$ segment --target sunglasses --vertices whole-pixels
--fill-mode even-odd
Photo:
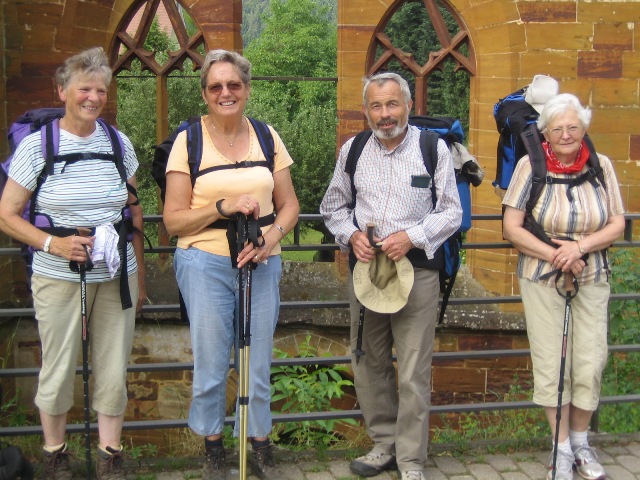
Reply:
[[[222,92],[224,87],[226,86],[227,90],[234,93],[239,91],[243,89],[244,85],[242,82],[230,82],[226,84],[221,84],[217,83],[211,84],[206,87],[209,92],[214,95],[218,95]]]

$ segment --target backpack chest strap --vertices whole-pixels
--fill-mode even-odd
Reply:
[[[598,176],[602,173],[602,169],[599,165],[598,167],[590,167],[587,171],[573,178],[564,178],[552,177],[548,175],[544,178],[544,183],[548,185],[557,184],[567,185],[568,186],[566,194],[569,201],[573,203],[573,196],[571,192],[571,189],[588,181],[594,188],[598,188],[600,185],[598,181]],[[536,180],[539,182],[539,179],[534,179],[534,184],[537,183]]]

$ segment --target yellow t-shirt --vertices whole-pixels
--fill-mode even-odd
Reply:
[[[250,194],[256,197],[260,205],[260,217],[274,213],[273,196],[274,181],[272,173],[265,167],[220,169],[205,174],[198,177],[192,190],[191,209],[201,208],[212,202],[242,194]],[[196,234],[179,237],[177,247],[187,249],[191,246],[213,254],[229,256],[229,245],[226,236],[226,230],[217,228],[206,228]],[[226,165],[235,163],[222,155],[214,145],[204,123],[207,116],[203,116],[201,120],[203,136],[203,153],[199,170],[221,165]],[[168,160],[166,173],[174,171],[190,174],[186,144],[186,130],[177,135]],[[283,142],[275,130],[269,125],[274,141],[274,173],[290,166],[293,162]],[[245,120],[249,126],[249,149],[242,161],[266,161],[255,132],[249,121]],[[276,246],[271,253],[276,254],[280,253],[280,247]],[[262,227],[263,234],[267,232],[273,225]]]

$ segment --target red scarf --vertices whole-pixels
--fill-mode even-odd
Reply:
[[[547,170],[552,173],[571,174],[581,172],[589,157],[589,151],[585,144],[583,139],[579,148],[575,162],[568,166],[559,161],[553,151],[549,142],[543,140],[542,145],[545,152],[547,166]]]

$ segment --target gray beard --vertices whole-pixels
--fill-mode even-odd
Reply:
[[[403,133],[406,128],[408,123],[408,118],[406,120],[395,125],[395,127],[391,130],[383,130],[379,129],[376,125],[372,125],[370,121],[369,124],[370,127],[377,138],[383,140],[389,140],[395,138],[399,136]]]

